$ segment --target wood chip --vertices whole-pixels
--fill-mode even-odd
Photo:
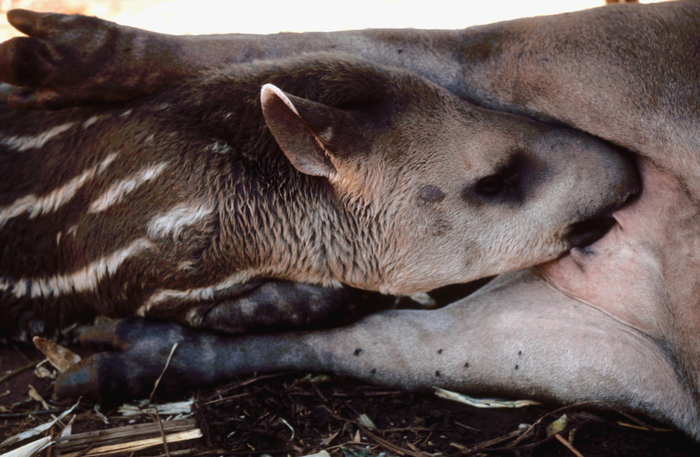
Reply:
[[[159,437],[161,427],[155,423],[146,423],[140,424],[77,434],[68,437],[56,439],[56,446],[62,453],[73,452],[91,445],[99,445],[103,446],[111,444],[116,444],[147,437]],[[169,433],[169,434],[191,430],[196,427],[196,421],[192,418],[161,422],[164,433]],[[163,438],[158,438],[161,444]]]
[[[199,428],[182,432],[166,435],[165,438],[159,437],[126,442],[110,445],[95,447],[84,453],[82,451],[66,454],[62,454],[62,457],[93,457],[104,456],[113,454],[133,452],[144,449],[157,446],[162,445],[164,438],[167,443],[173,443],[201,438],[203,435]]]

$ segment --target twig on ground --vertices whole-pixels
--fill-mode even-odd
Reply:
[[[572,444],[571,444],[559,434],[558,433],[554,435],[556,439],[566,447],[574,454],[578,457],[583,457],[583,455],[574,448]]]
[[[0,382],[3,382],[35,366],[40,362],[36,361],[23,366],[7,372],[4,375],[0,376]]]
[[[157,380],[156,380],[152,391],[149,397],[149,401],[153,402],[152,401],[153,397],[159,384],[165,373],[169,365],[174,353],[177,348],[179,344],[180,343],[175,343],[172,348],[168,357],[166,361],[166,363],[160,375]]]

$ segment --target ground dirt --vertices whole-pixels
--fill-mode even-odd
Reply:
[[[233,380],[228,384],[168,399],[158,399],[158,402],[194,398],[194,418],[204,436],[199,440],[168,445],[170,456],[185,455],[198,457],[243,455],[300,456],[325,450],[335,457],[457,455],[495,455],[543,456],[576,455],[561,442],[566,440],[577,453],[587,456],[700,456],[700,447],[678,432],[636,430],[619,424],[639,421],[662,428],[645,418],[628,416],[613,410],[590,409],[583,406],[532,406],[515,410],[484,410],[440,399],[429,393],[408,393],[365,384],[351,379],[294,373],[286,373]],[[0,441],[49,420],[50,414],[42,404],[28,396],[29,385],[33,386],[57,415],[71,405],[51,401],[51,380],[36,378],[32,365],[43,358],[38,351],[26,347],[4,346],[0,349],[0,379],[8,371],[32,364],[31,368],[0,382]],[[115,406],[102,405],[99,411],[109,419],[109,426],[95,412],[93,403],[80,402],[72,433],[106,429],[127,425],[130,420],[119,415]],[[547,439],[546,427],[566,413],[568,420],[558,439],[553,435]],[[164,456],[165,452],[163,444],[134,453],[129,456]],[[531,433],[515,443],[520,424],[536,424]],[[169,419],[146,415],[137,420],[136,424]],[[55,448],[41,453],[47,457],[58,454]],[[370,419],[376,428],[361,419],[363,415]],[[57,425],[51,433],[58,434],[63,427]],[[12,448],[0,449],[0,454]]]

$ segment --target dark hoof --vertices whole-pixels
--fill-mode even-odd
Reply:
[[[117,351],[100,353],[86,358],[63,373],[56,382],[54,389],[56,396],[60,398],[72,398],[85,397],[106,400],[113,400],[130,397],[146,397],[152,392],[156,381],[163,371],[174,344],[182,342],[187,330],[175,324],[156,322],[138,319],[126,319],[85,329],[80,336],[81,344]],[[173,390],[177,384],[177,379],[166,382],[166,390]]]

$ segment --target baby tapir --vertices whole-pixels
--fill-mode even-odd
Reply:
[[[355,59],[317,56],[313,58],[219,68],[159,95],[122,106],[41,113],[3,111],[0,123],[0,248],[1,334],[23,339],[36,334],[52,335],[75,322],[96,313],[112,316],[159,316],[192,326],[232,331],[246,330],[257,317],[267,324],[277,319],[294,324],[308,322],[325,300],[323,292],[344,285],[391,294],[420,292],[552,259],[572,246],[588,243],[610,225],[591,223],[621,205],[639,186],[634,167],[617,151],[591,137],[506,114],[481,109],[412,74]],[[310,284],[310,291],[273,282],[269,294],[258,286],[272,280]],[[297,305],[284,308],[287,301],[309,302],[303,312]],[[290,287],[295,298],[284,297]]]

